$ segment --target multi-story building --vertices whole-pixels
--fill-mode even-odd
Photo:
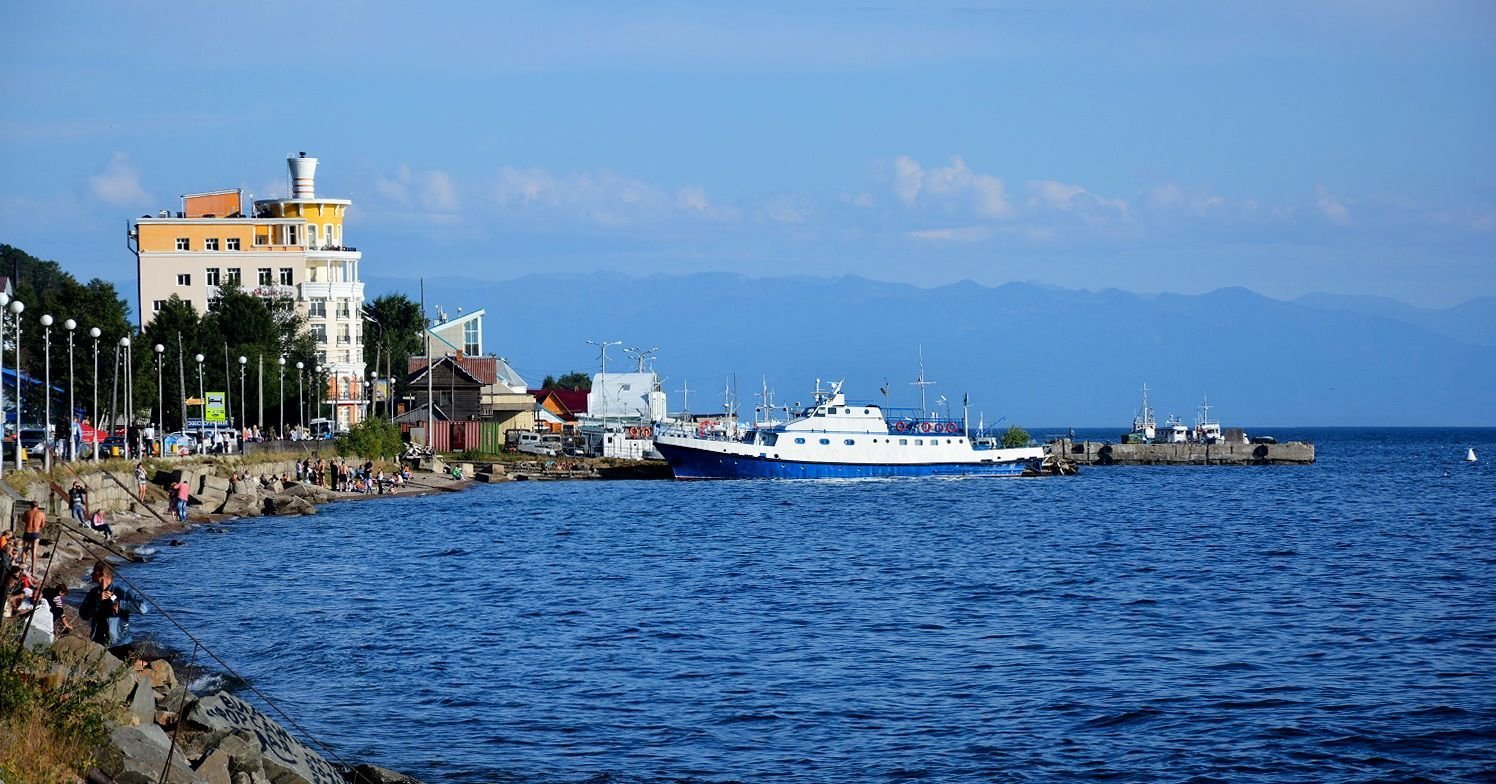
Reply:
[[[290,299],[306,320],[317,349],[317,358],[328,380],[326,399],[333,405],[335,428],[346,429],[362,419],[368,406],[363,353],[363,286],[359,272],[361,253],[344,242],[343,227],[351,200],[319,198],[315,193],[316,159],[301,155],[287,159],[291,183],[291,198],[257,199],[247,215],[241,189],[183,195],[181,210],[133,220],[128,234],[137,258],[140,326],[147,325],[173,293],[203,313],[213,308],[221,286],[234,282],[253,295],[274,299]]]

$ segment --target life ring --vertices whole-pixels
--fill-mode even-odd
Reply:
[[[641,437],[647,439],[652,438],[653,434],[651,427],[646,426],[641,428]]]
[[[899,432],[903,432],[907,429],[907,424],[902,421],[896,422],[895,429]]]
[[[628,432],[629,438],[634,439],[638,439],[640,436],[640,428],[636,427],[630,427]]]
[[[704,437],[708,431],[708,424],[705,422],[703,422],[698,425],[698,437]]]
[[[927,433],[931,431],[931,423],[925,422],[920,424],[921,431]]]
[[[956,423],[952,422],[947,422],[945,428],[947,433],[955,433],[958,431],[958,427]]]

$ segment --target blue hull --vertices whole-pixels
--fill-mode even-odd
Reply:
[[[820,463],[790,461],[715,453],[691,448],[657,443],[656,447],[668,461],[677,479],[801,479],[982,476],[1011,477],[1021,476],[1028,469],[1038,471],[1041,460],[1033,459],[1001,463],[872,464]]]

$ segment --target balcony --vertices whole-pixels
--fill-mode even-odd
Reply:
[[[296,298],[296,288],[292,286],[273,284],[266,285],[240,286],[243,291],[253,296],[269,299],[290,298]],[[221,287],[217,285],[205,285],[207,297],[210,301],[218,299],[221,295]]]
[[[307,281],[299,285],[299,298],[303,300],[316,299],[354,298],[361,301],[363,297],[364,285],[361,281],[338,281],[334,282],[318,281]]]

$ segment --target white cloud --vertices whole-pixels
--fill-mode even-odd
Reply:
[[[1032,207],[1081,213],[1091,218],[1101,217],[1100,213],[1115,212],[1117,217],[1123,220],[1128,219],[1130,214],[1129,205],[1125,200],[1118,198],[1108,199],[1097,195],[1080,186],[1051,180],[1038,180],[1027,183],[1030,196],[1027,203]]]
[[[690,212],[705,214],[711,207],[704,188],[697,186],[686,186],[679,189],[676,200],[679,207]]]
[[[138,171],[130,164],[127,154],[118,151],[112,157],[100,174],[89,177],[90,189],[97,198],[111,205],[128,207],[150,205],[151,198],[140,185]]]
[[[1187,191],[1177,183],[1164,183],[1149,190],[1146,195],[1146,205],[1149,209],[1161,212],[1187,211],[1202,216],[1227,205],[1226,199],[1221,196],[1201,190]],[[1247,211],[1255,210],[1257,206],[1255,202],[1250,201],[1241,205]]]
[[[963,227],[917,230],[907,232],[906,236],[915,239],[929,241],[956,242],[977,242],[986,239],[991,236],[991,231],[985,227],[975,226]]]
[[[1340,226],[1348,225],[1351,220],[1350,212],[1346,206],[1334,198],[1327,188],[1321,185],[1316,187],[1316,206],[1323,217],[1331,223]]]
[[[459,189],[450,174],[441,170],[415,171],[403,164],[392,178],[377,178],[374,184],[375,191],[383,198],[403,207],[417,209],[431,216],[442,215],[440,222],[451,223],[453,214],[460,211]]]
[[[894,160],[894,192],[904,203],[912,205],[921,200],[921,193],[926,194],[930,201],[963,202],[979,216],[991,218],[1003,218],[1013,214],[1003,181],[995,176],[971,170],[960,157],[953,157],[947,166],[927,169],[908,156],[900,156]]]
[[[458,210],[458,202],[457,191],[450,175],[443,171],[432,171],[424,174],[422,180],[422,204],[425,209],[434,212],[454,212]]]
[[[661,220],[672,216],[685,215],[716,220],[732,220],[739,216],[734,208],[714,205],[705,189],[698,185],[681,186],[672,193],[642,180],[607,171],[585,172],[557,175],[537,167],[523,169],[505,166],[500,168],[488,188],[488,194],[501,210],[523,209],[551,211],[564,218],[579,218],[604,226],[616,227]]]
[[[758,213],[759,220],[765,220],[777,223],[798,225],[805,223],[807,219],[813,212],[813,208],[808,199],[796,196],[778,196],[769,200]]]

